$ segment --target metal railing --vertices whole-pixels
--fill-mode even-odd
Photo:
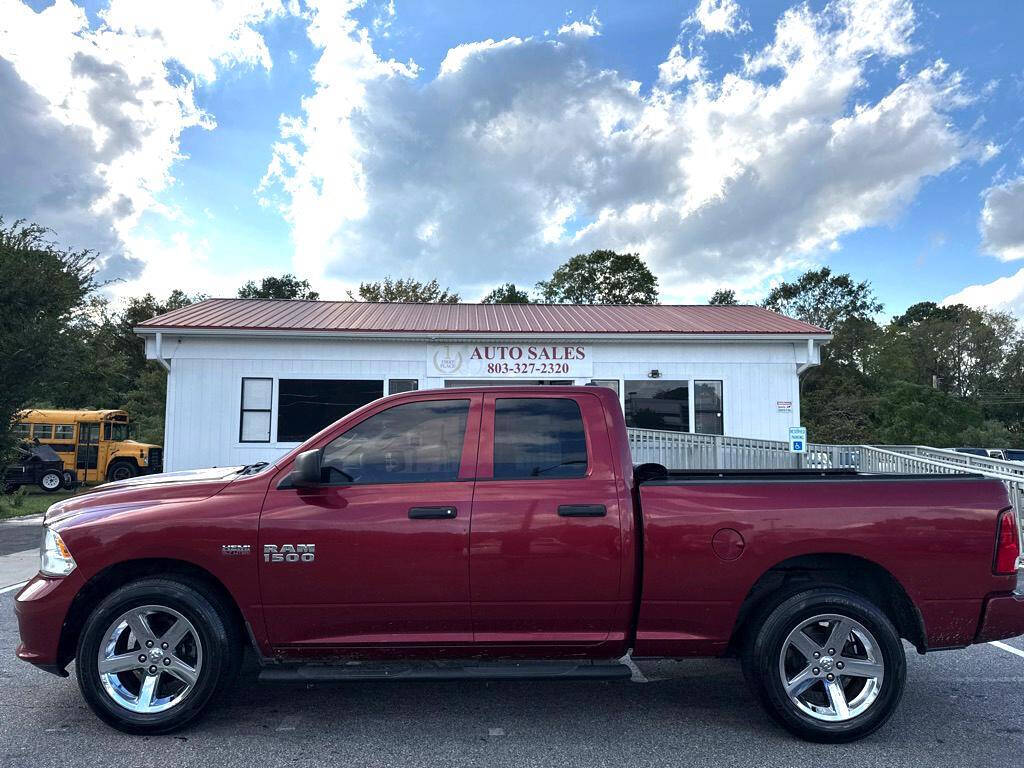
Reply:
[[[635,464],[650,462],[661,464],[671,469],[851,469],[872,474],[978,474],[1003,481],[1019,522],[1024,518],[1024,465],[945,449],[908,445],[882,446],[809,443],[807,454],[791,453],[788,442],[735,437],[628,428],[631,453]],[[1017,526],[1024,546],[1024,526]]]

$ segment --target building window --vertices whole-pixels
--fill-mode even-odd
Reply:
[[[277,441],[282,442],[302,442],[325,427],[360,407],[383,396],[383,380],[280,379],[278,390]]]
[[[65,425],[59,424],[55,426],[55,439],[72,440],[74,433],[74,425]]]
[[[388,379],[388,394],[392,395],[400,393],[418,390],[418,379]]]
[[[33,431],[32,433],[34,438],[48,440],[52,439],[53,433],[53,425],[49,424],[37,424],[39,423],[33,425]]]
[[[722,380],[712,380],[700,381],[694,381],[694,405],[695,431],[698,433],[723,435],[723,411]]]
[[[612,389],[618,396],[619,392],[619,379],[593,379],[590,383],[595,386],[599,386]]]
[[[574,399],[542,398],[524,399],[502,398],[496,400],[494,413],[493,479],[558,478],[583,477],[588,469],[585,434],[579,405]]]
[[[241,384],[241,406],[239,442],[270,442],[270,436],[273,379],[269,378],[243,378]]]
[[[639,380],[625,382],[625,415],[627,426],[631,427],[686,432],[690,432],[689,415],[689,381],[651,380]]]
[[[400,404],[365,419],[334,440],[325,448],[322,468],[325,482],[343,484],[368,484],[454,481],[458,479],[470,401],[466,399],[444,399]]]

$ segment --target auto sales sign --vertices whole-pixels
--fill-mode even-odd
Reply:
[[[527,343],[523,344],[509,343],[491,344],[461,343],[429,345],[427,362],[429,375],[451,378],[516,378],[565,379],[591,377],[593,369],[591,351],[588,346],[568,342],[556,344]]]

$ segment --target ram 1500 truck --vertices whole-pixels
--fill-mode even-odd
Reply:
[[[738,656],[758,700],[781,725],[805,739],[850,741],[876,730],[891,716],[904,691],[904,639],[923,653],[1024,634],[1024,599],[1017,522],[1002,483],[974,476],[873,476],[844,472],[670,472],[657,465],[634,467],[617,394],[602,387],[517,387],[415,391],[377,400],[326,428],[276,463],[160,475],[117,482],[53,505],[46,515],[40,572],[16,596],[21,658],[60,676],[72,659],[85,701],[103,721],[131,733],[165,733],[192,721],[230,681],[248,647],[259,656],[263,680],[329,681],[353,678],[610,677],[629,675],[624,657]]]

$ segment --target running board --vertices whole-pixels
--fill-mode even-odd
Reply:
[[[627,679],[631,677],[630,667],[616,662],[475,662],[421,662],[383,663],[312,664],[264,667],[258,676],[259,682],[288,683],[342,682],[365,680],[497,680],[502,679],[525,680],[559,679],[564,680],[605,679]]]

